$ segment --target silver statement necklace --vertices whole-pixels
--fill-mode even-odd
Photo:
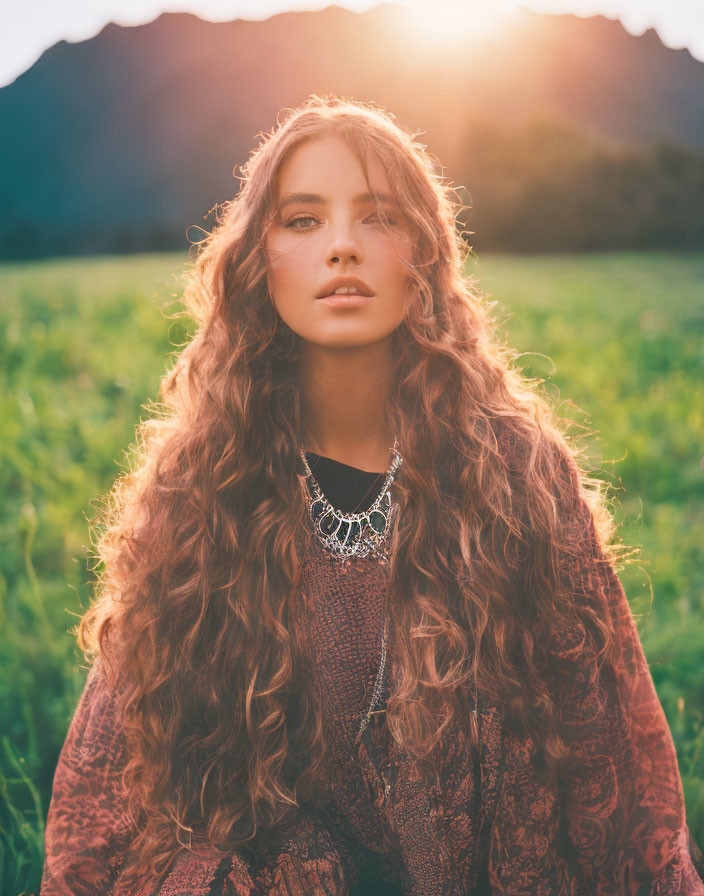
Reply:
[[[309,513],[315,533],[321,543],[337,558],[376,556],[388,562],[387,543],[392,521],[397,505],[392,502],[390,488],[397,470],[402,461],[395,438],[392,450],[393,458],[378,496],[368,509],[359,513],[345,513],[332,506],[323,493],[309,466],[304,449],[299,448],[305,471]]]
[[[402,460],[396,438],[392,450],[393,458],[379,495],[367,510],[359,513],[344,513],[333,506],[324,495],[308,464],[303,447],[300,453],[305,470],[309,513],[315,533],[325,547],[345,564],[348,557],[376,557],[387,565],[389,561],[387,545],[391,524],[398,506],[391,499],[390,487]],[[381,657],[370,704],[361,720],[358,735],[362,736],[382,695],[386,661],[389,627],[388,611],[385,616],[381,643]],[[387,795],[389,785],[384,789]]]

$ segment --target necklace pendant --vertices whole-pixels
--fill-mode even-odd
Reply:
[[[380,558],[381,565],[388,565],[389,560],[386,546],[396,505],[392,503],[390,489],[396,472],[402,461],[395,439],[392,450],[394,457],[378,496],[369,509],[361,513],[343,513],[332,506],[323,493],[308,464],[304,450],[300,447],[300,456],[306,475],[306,496],[309,513],[316,536],[332,555],[342,559],[341,571],[346,571],[346,561],[350,556],[363,557],[371,556]]]

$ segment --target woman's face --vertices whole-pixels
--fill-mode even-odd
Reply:
[[[312,138],[293,149],[279,169],[276,216],[266,235],[265,246],[269,290],[278,313],[288,326],[304,340],[321,347],[337,348],[367,345],[389,338],[404,317],[410,275],[403,264],[412,262],[412,247],[408,228],[392,196],[386,210],[390,233],[385,229],[375,211],[360,164],[347,144],[338,137]],[[372,296],[363,304],[342,298],[330,302],[319,298],[337,277],[350,277],[362,282],[360,288]],[[369,154],[369,180],[374,191],[390,194],[389,184],[382,165],[376,156]]]

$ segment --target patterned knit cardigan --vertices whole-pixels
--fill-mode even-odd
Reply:
[[[378,669],[388,570],[373,558],[356,559],[344,569],[314,540],[310,541],[301,582],[300,636],[310,668],[322,687],[324,720],[331,742],[327,809],[322,814],[302,806],[295,819],[276,830],[257,849],[225,855],[203,848],[181,851],[161,880],[145,875],[138,888],[125,889],[121,872],[133,835],[120,780],[127,753],[121,725],[120,687],[108,690],[99,660],[92,666],[59,758],[47,822],[42,896],[153,896],[222,894],[304,896],[354,893],[364,869],[375,868],[382,892],[426,896],[458,896],[462,894],[582,896],[588,894],[643,896],[704,896],[704,886],[693,865],[676,753],[622,586],[611,565],[588,564],[600,552],[591,520],[583,532],[587,588],[581,600],[600,589],[610,602],[621,650],[617,667],[597,676],[568,675],[555,693],[564,726],[573,731],[571,758],[554,789],[548,789],[537,776],[536,744],[505,726],[501,707],[480,699],[477,708],[481,749],[475,750],[465,732],[455,725],[441,742],[439,785],[424,782],[413,760],[396,745],[380,712],[359,738],[359,723],[369,703]],[[556,662],[567,660],[578,670],[580,639],[556,647]],[[389,644],[389,665],[393,681],[393,645]]]

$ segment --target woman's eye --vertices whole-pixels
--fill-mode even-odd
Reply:
[[[391,216],[387,216],[387,223],[391,226],[396,226],[397,224],[396,220],[394,220]],[[378,221],[380,220],[377,214],[376,213],[370,216],[370,217],[375,219]]]
[[[295,226],[298,222],[303,221],[315,221],[314,217],[308,216],[300,216],[300,217],[293,219],[285,225],[287,228],[296,229],[310,229],[306,227],[297,227]]]

